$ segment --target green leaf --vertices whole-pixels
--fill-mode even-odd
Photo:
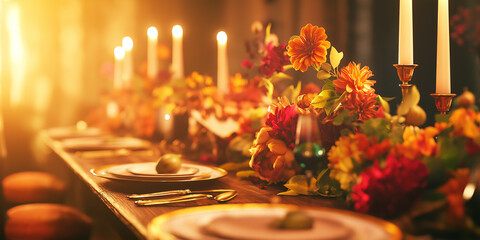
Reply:
[[[298,35],[294,35],[290,37],[289,40],[290,41],[294,40],[295,39],[300,37]]]
[[[331,77],[330,73],[324,70],[321,70],[317,72],[317,78],[321,80],[327,79]]]
[[[242,171],[238,171],[236,174],[237,177],[242,178],[258,177],[258,174],[253,170],[246,170]]]
[[[330,62],[333,69],[337,68],[339,66],[341,59],[342,61],[343,56],[343,52],[341,52],[339,53],[332,45],[332,48],[330,52]]]
[[[379,95],[378,96],[379,101],[385,112],[389,113],[390,111],[390,107],[388,102],[383,98]]]
[[[307,179],[305,175],[297,175],[292,177],[291,177],[284,186],[288,188],[289,190],[294,192],[298,194],[307,195],[311,195],[317,191],[318,190],[315,183],[318,181],[314,178],[310,178],[310,183],[307,183]]]
[[[328,197],[338,197],[342,195],[343,195],[344,191],[341,189],[340,184],[337,180],[330,178],[330,169],[326,168],[328,169],[321,170],[323,171],[318,175],[318,180],[316,183],[317,189],[318,187],[318,192],[321,196]]]
[[[284,196],[298,196],[299,194],[292,190],[286,190],[288,191],[278,193],[277,195]]]
[[[282,92],[281,96],[284,96],[288,98],[291,103],[294,103],[299,95],[301,90],[301,82],[300,80],[297,84],[297,86],[295,87],[292,85],[291,85]]]
[[[219,167],[227,171],[233,171],[246,170],[250,169],[249,164],[250,159],[249,161],[249,159],[243,162],[228,162],[224,164],[223,164]]]
[[[334,82],[328,79],[325,79],[324,82],[325,83],[322,88],[322,91],[326,90],[330,90],[335,91],[336,86],[334,85],[336,84],[332,83]]]
[[[260,83],[259,86],[265,86],[267,90],[267,97],[270,99],[272,99],[274,90],[274,86],[272,82],[271,81],[267,79],[263,79]]]
[[[335,92],[331,90],[324,90],[313,99],[311,103],[315,108],[323,108],[328,105],[327,104],[328,101],[335,97]]]
[[[398,106],[397,111],[397,115],[399,115],[403,116],[407,114],[413,106],[417,105],[419,102],[420,98],[420,94],[416,86],[414,86],[410,88],[410,89],[405,95],[402,100],[401,104]]]

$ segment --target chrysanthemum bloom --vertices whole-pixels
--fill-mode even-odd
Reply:
[[[285,142],[286,146],[292,149],[295,147],[295,139],[298,116],[295,106],[290,106],[280,107],[280,106],[275,109],[274,113],[270,113],[266,122],[266,125],[270,127],[269,133],[271,137],[279,139]]]
[[[293,151],[287,147],[283,141],[278,139],[272,138],[269,133],[272,129],[269,127],[264,127],[258,132],[252,148],[251,147],[252,156],[249,163],[250,167],[256,171],[261,179],[274,183],[283,182],[296,175],[301,170],[295,160]]]
[[[368,78],[372,77],[373,73],[370,71],[368,66],[364,66],[363,68],[360,68],[360,64],[355,64],[355,62],[350,62],[347,67],[342,68],[339,74],[337,79],[332,82],[336,85],[335,91],[341,93],[345,92],[348,94],[371,93],[375,91],[372,87],[376,82],[372,80],[368,80]]]
[[[244,78],[243,78],[241,73],[236,73],[234,76],[230,77],[230,82],[233,94],[234,93],[236,93],[243,92],[244,88],[248,85],[248,80]]]
[[[270,77],[276,72],[284,72],[284,70],[283,66],[289,64],[289,58],[287,54],[286,53],[286,45],[284,42],[282,45],[278,46],[274,46],[272,42],[271,42],[267,44],[266,49],[267,52],[266,56],[261,58],[262,62],[262,65],[260,66],[260,70],[265,77]]]
[[[465,202],[463,198],[463,194],[470,177],[470,170],[467,168],[461,168],[453,172],[453,178],[449,179],[446,183],[439,188],[438,191],[446,195],[446,199],[448,204],[447,215],[448,222],[451,224],[463,226],[466,224],[465,211]]]
[[[302,28],[300,36],[298,36],[290,40],[287,47],[287,52],[290,57],[290,62],[292,63],[295,70],[300,70],[304,72],[311,66],[319,66],[326,61],[327,49],[330,48],[331,44],[330,42],[326,40],[327,36],[323,27],[313,26],[310,24],[308,24]]]
[[[419,130],[416,132],[414,128],[411,126],[405,128],[403,135],[403,143],[396,145],[395,150],[398,156],[403,156],[409,159],[416,159],[420,158],[424,156],[432,156],[436,154],[438,149],[438,146],[435,140],[435,136],[439,133],[438,129],[434,127],[428,127],[424,129]]]
[[[368,93],[356,93],[348,95],[342,103],[343,107],[351,112],[355,112],[358,116],[358,121],[365,121],[376,116],[377,115],[377,111],[381,105],[378,104],[376,99],[378,95],[377,95],[372,92]]]
[[[480,137],[480,129],[477,125],[475,119],[476,119],[476,115],[475,111],[471,109],[459,108],[453,112],[449,119],[452,124],[454,129],[453,134],[460,136],[464,136],[468,138],[475,139]]]
[[[352,191],[350,196],[354,204],[354,208],[358,211],[363,212],[368,212],[375,215],[383,217],[393,217],[408,210],[419,197],[427,183],[427,178],[429,171],[425,164],[420,160],[410,160],[404,157],[397,157],[391,154],[386,157],[385,167],[381,167],[378,162],[373,166],[363,171],[360,176],[360,181],[352,187]]]
[[[351,134],[345,137],[341,137],[337,140],[335,144],[328,153],[329,167],[331,169],[330,176],[338,181],[341,185],[341,189],[347,190],[350,188],[351,184],[355,182],[358,174],[354,171],[354,167],[362,164],[366,159],[366,151],[370,145],[366,135],[358,133],[356,134]]]
[[[186,79],[186,83],[189,88],[194,89],[200,89],[204,87],[205,86],[212,86],[213,84],[213,78],[207,75],[203,75],[197,72],[198,71],[193,71]]]

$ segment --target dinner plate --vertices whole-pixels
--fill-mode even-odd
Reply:
[[[356,240],[402,240],[402,233],[397,226],[387,221],[370,216],[344,210],[316,207],[300,207],[295,205],[275,204],[253,204],[226,204],[205,206],[182,209],[158,216],[152,220],[148,226],[147,234],[149,239],[206,239],[210,240],[227,239],[238,239],[261,240],[268,239],[327,240],[339,239]],[[282,218],[290,211],[301,210],[314,219],[313,229],[303,230],[291,230],[279,229],[271,227],[271,221]]]
[[[105,136],[100,137],[90,137],[72,138],[63,140],[62,143],[63,147],[68,150],[75,150],[79,151],[84,150],[104,150],[127,149],[131,149],[131,150],[148,148],[150,146],[149,142],[141,139],[130,137],[123,137]]]
[[[207,168],[202,168],[202,171],[194,165],[190,164],[182,164],[180,172],[184,174],[156,174],[142,175],[134,174],[130,172],[130,168],[134,168],[139,166],[143,168],[149,165],[155,171],[156,162],[148,162],[144,163],[140,163],[124,164],[118,165],[111,167],[106,170],[107,173],[115,176],[124,177],[132,179],[185,179],[204,176],[207,177],[212,173],[211,169]]]
[[[75,127],[58,127],[54,128],[51,128],[47,130],[46,131],[47,135],[52,138],[56,139],[65,138],[69,138],[88,137],[99,136],[102,134],[102,130],[98,128],[91,127],[83,129],[80,130]]]
[[[192,165],[186,164],[182,164],[181,167],[178,172],[174,173],[167,174],[163,174],[157,173],[156,168],[157,162],[148,162],[146,163],[138,163],[130,164],[132,165],[126,167],[127,171],[134,175],[151,176],[155,176],[153,177],[160,176],[191,176],[199,172],[199,169]]]
[[[192,176],[184,177],[155,177],[136,175],[132,174],[127,171],[125,165],[127,168],[129,164],[122,164],[108,165],[97,168],[94,168],[89,171],[96,176],[101,177],[112,180],[128,181],[141,182],[156,182],[158,183],[163,182],[167,183],[180,182],[189,182],[206,181],[220,178],[225,176],[228,173],[223,169],[215,167],[207,166],[191,163],[184,163],[185,166],[197,168],[199,171]],[[111,174],[112,168],[117,169],[115,168],[123,169],[123,172],[117,172],[120,174]]]

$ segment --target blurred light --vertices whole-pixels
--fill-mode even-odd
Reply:
[[[12,105],[20,104],[21,99],[22,91],[24,83],[24,78],[25,68],[23,62],[23,57],[24,55],[22,43],[22,39],[20,29],[20,20],[19,5],[13,2],[10,2],[7,8],[7,20],[6,20],[9,38],[10,47],[11,69],[12,76],[11,93],[11,101]]]
[[[475,184],[471,183],[468,183],[464,190],[463,195],[464,200],[469,200],[473,197],[475,190]]]
[[[125,56],[125,49],[122,47],[116,47],[114,50],[114,54],[116,59],[120,60],[124,58]]]
[[[271,106],[268,106],[267,111],[268,112],[270,112],[271,108]]]
[[[79,121],[76,123],[76,127],[77,131],[81,131],[87,129],[87,123],[84,121]]]
[[[107,115],[109,118],[113,118],[117,116],[119,113],[119,109],[117,103],[112,101],[107,104],[107,108],[106,111]]]
[[[183,30],[181,26],[179,25],[175,25],[172,29],[172,35],[176,38],[178,38],[182,37],[183,34]]]
[[[147,31],[147,33],[148,37],[152,39],[156,39],[158,36],[158,32],[156,28],[154,27],[149,27]]]
[[[127,36],[122,39],[122,45],[125,50],[128,51],[132,50],[133,46],[133,42],[132,38],[131,38]]]
[[[217,41],[221,44],[226,44],[227,40],[227,35],[224,31],[220,31],[219,33],[218,31],[217,37]]]
[[[166,119],[164,120],[170,120],[171,118],[170,114],[165,114],[164,118]]]

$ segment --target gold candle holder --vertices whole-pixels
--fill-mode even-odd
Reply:
[[[456,95],[457,94],[447,93],[434,93],[430,94],[434,99],[436,107],[439,112],[444,115],[448,112],[451,106],[452,100]]]
[[[402,88],[402,95],[403,97],[413,85],[408,83],[411,81],[414,71],[414,69],[419,65],[415,64],[409,65],[397,64],[393,64],[393,65],[397,70],[397,72],[400,80],[403,83],[398,85]]]

